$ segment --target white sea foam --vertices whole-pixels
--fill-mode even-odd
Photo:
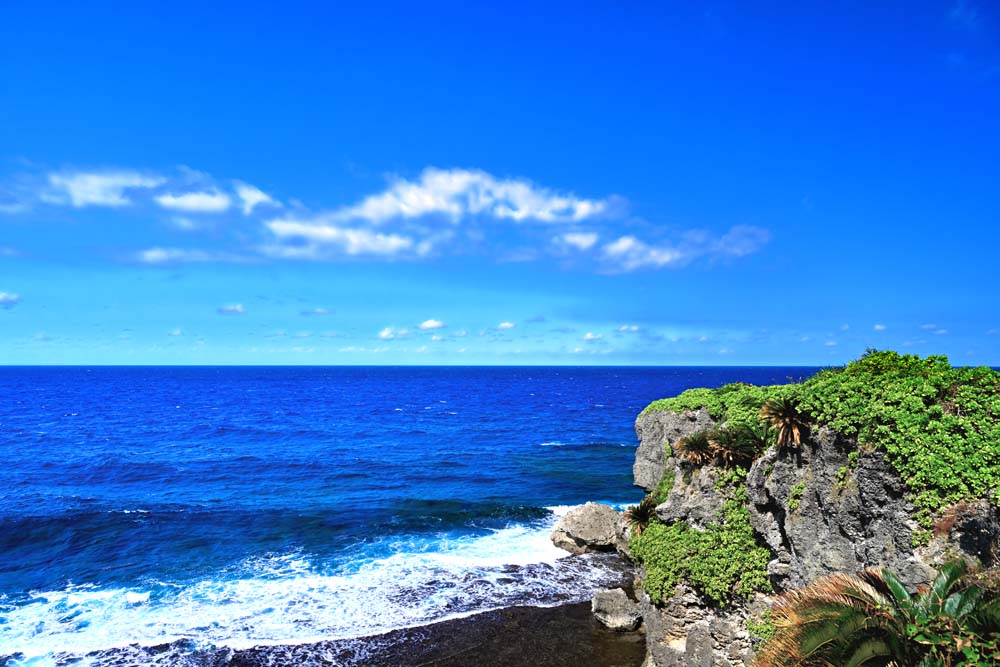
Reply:
[[[75,656],[132,644],[149,646],[187,640],[199,647],[245,648],[256,645],[304,643],[365,636],[516,604],[549,605],[584,599],[618,577],[611,569],[585,557],[568,558],[548,540],[552,526],[571,506],[554,506],[548,519],[494,530],[480,536],[396,538],[391,556],[354,561],[350,567],[328,568],[306,554],[288,554],[249,560],[215,576],[188,582],[145,581],[129,588],[70,587],[61,591],[32,592],[28,601],[0,597],[0,645],[5,653],[22,654],[14,664],[47,665],[66,655]]]

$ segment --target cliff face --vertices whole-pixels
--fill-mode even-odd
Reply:
[[[799,587],[820,576],[836,572],[855,572],[867,567],[884,566],[892,569],[911,587],[928,581],[936,564],[957,556],[988,565],[1000,554],[1000,512],[986,502],[967,503],[955,508],[929,532],[920,529],[903,483],[878,452],[860,452],[856,443],[825,427],[811,433],[799,449],[770,450],[752,464],[746,479],[751,524],[760,542],[774,552],[766,570],[776,593]],[[750,663],[754,641],[747,629],[747,619],[767,607],[769,602],[763,595],[719,609],[708,604],[683,583],[672,597],[657,607],[642,593],[640,601],[648,633],[647,662],[648,667],[737,667]],[[684,521],[697,530],[718,520],[725,499],[717,482],[724,471],[713,465],[694,467],[668,454],[668,443],[716,425],[705,409],[687,413],[649,412],[639,416],[635,428],[640,440],[634,468],[636,485],[652,491],[664,473],[675,476],[668,498],[657,507],[657,517],[666,522]]]

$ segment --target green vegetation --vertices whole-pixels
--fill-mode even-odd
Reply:
[[[803,481],[792,486],[789,491],[788,502],[788,508],[791,513],[798,509],[803,494],[807,483]]]
[[[767,609],[757,616],[752,616],[748,618],[746,624],[747,630],[752,639],[763,642],[767,642],[774,637],[777,631],[773,619],[771,610]]]
[[[1000,664],[1000,595],[988,578],[964,579],[965,564],[958,561],[944,566],[929,587],[912,596],[894,575],[886,570],[867,570],[858,576],[834,575],[822,578],[801,589],[782,595],[772,609],[772,619],[776,632],[755,657],[753,667],[827,667],[831,665],[886,667],[951,667],[955,666],[984,667]]]
[[[676,397],[653,402],[645,411],[667,410],[677,412],[706,408],[712,417],[732,428],[737,426],[760,427],[761,409],[767,401],[785,401],[801,414],[801,420],[816,425],[828,425],[847,437],[854,437],[865,451],[881,451],[911,489],[921,524],[930,527],[932,513],[964,499],[988,498],[1000,505],[1000,374],[988,368],[954,368],[941,356],[921,357],[890,352],[871,351],[843,368],[826,370],[799,384],[762,387],[736,383],[716,389],[691,389]],[[795,441],[794,429],[789,428],[790,443]]]
[[[666,501],[674,485],[675,479],[675,471],[667,467],[653,492],[649,495],[653,500],[656,506]]]
[[[756,591],[771,591],[765,567],[771,557],[769,550],[757,544],[750,521],[745,485],[729,489],[729,496],[723,506],[721,522],[709,525],[704,531],[699,531],[682,522],[666,524],[654,520],[642,534],[631,537],[629,548],[632,557],[644,564],[647,571],[642,586],[654,603],[659,604],[672,595],[678,583],[683,579],[715,605],[725,605],[736,597],[748,598]]]

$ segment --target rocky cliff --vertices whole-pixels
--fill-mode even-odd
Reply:
[[[878,566],[893,568],[911,587],[929,580],[935,565],[956,555],[988,565],[995,561],[1000,540],[1000,516],[995,505],[983,501],[962,503],[941,514],[932,531],[919,526],[906,486],[881,453],[859,448],[858,442],[824,426],[807,435],[800,448],[771,448],[753,462],[745,479],[750,521],[759,544],[770,549],[772,556],[766,572],[774,593],[802,586],[818,576]],[[769,605],[769,595],[760,593],[717,606],[682,581],[659,605],[637,586],[647,634],[647,667],[735,667],[749,664],[757,640],[748,628]],[[666,523],[684,522],[697,531],[718,522],[726,500],[725,469],[714,464],[694,466],[672,455],[671,444],[689,434],[719,426],[706,409],[678,412],[659,410],[645,411],[635,422],[640,442],[634,466],[635,484],[649,491],[670,487],[666,500],[656,507],[657,518]]]

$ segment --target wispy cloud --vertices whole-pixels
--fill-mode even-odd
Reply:
[[[242,203],[242,211],[244,215],[250,215],[257,206],[280,206],[280,203],[275,200],[270,196],[255,186],[239,181],[234,181],[233,184],[237,195]]]
[[[241,315],[246,314],[247,310],[243,304],[237,303],[233,304],[229,304],[218,307],[217,312],[222,315]]]
[[[318,316],[322,316],[334,314],[335,311],[332,309],[324,307],[316,307],[314,308],[300,311],[300,315],[306,317]]]
[[[638,332],[641,328],[637,325],[622,324],[618,327],[618,331],[623,333]]]
[[[881,332],[887,330],[887,326],[883,324],[876,324],[873,326],[873,330],[877,332]]]
[[[122,207],[132,203],[127,194],[128,190],[156,188],[167,181],[162,177],[146,175],[135,171],[105,171],[101,172],[83,172],[51,173],[48,178],[49,183],[55,192],[54,201],[58,202],[67,196],[72,206],[79,208],[89,206]]]
[[[599,241],[599,234],[591,232],[569,232],[557,237],[557,241],[582,251],[592,248]]]
[[[405,329],[399,329],[389,326],[382,329],[378,334],[378,338],[382,340],[392,340],[398,338],[406,337],[409,333],[409,330]]]
[[[340,221],[363,220],[378,224],[392,219],[442,215],[456,222],[467,215],[483,215],[488,217],[518,221],[533,220],[543,222],[575,222],[606,213],[612,205],[612,200],[579,198],[572,194],[555,192],[522,179],[500,179],[484,171],[471,169],[443,169],[427,167],[415,181],[394,177],[387,189],[381,193],[367,197],[357,204],[332,211],[329,218]]]
[[[19,294],[7,292],[0,292],[0,308],[5,309],[10,309],[17,305],[21,302],[21,298]]]
[[[587,341],[592,341],[601,340],[604,336],[601,334],[596,334],[592,332],[586,332],[582,338],[582,340]]]
[[[226,211],[230,207],[231,201],[229,196],[217,190],[212,190],[177,194],[165,193],[154,198],[157,204],[163,208],[191,213],[218,213]]]
[[[236,261],[236,257],[223,253],[219,253],[196,249],[165,248],[155,247],[142,250],[135,254],[134,259],[140,263],[153,265],[209,262],[222,261]]]
[[[262,249],[264,253],[273,257],[289,259],[327,259],[339,252],[351,256],[371,255],[385,257],[395,256],[416,246],[414,239],[398,234],[376,232],[368,229],[343,227],[330,224],[316,224],[293,219],[267,221],[266,226],[283,244],[266,245]]]
[[[761,228],[742,225],[733,227],[722,236],[716,237],[704,232],[691,232],[683,234],[674,242],[651,243],[643,241],[633,235],[624,235],[602,246],[601,253],[607,267],[613,271],[627,272],[642,269],[670,268],[683,266],[698,258],[721,259],[744,257],[760,250],[770,239],[770,232]]]

